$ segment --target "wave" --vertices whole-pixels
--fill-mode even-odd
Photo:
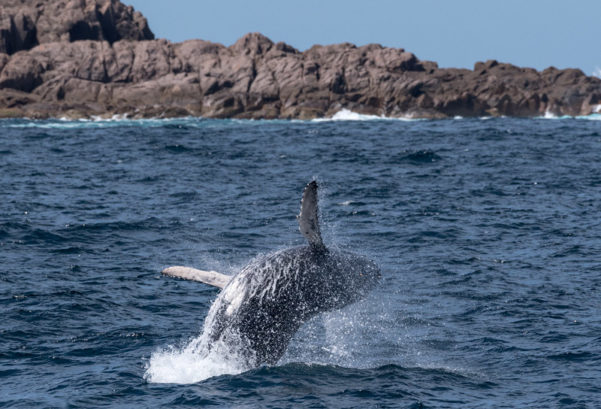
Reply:
[[[408,116],[402,117],[392,117],[362,114],[351,111],[347,109],[342,109],[329,118],[318,118],[310,120],[310,122],[352,121],[409,121],[407,122],[430,120],[429,118],[421,118]],[[592,113],[587,115],[572,116],[568,115],[558,115],[550,111],[547,111],[541,116],[530,118],[533,119],[552,119],[556,120],[571,119],[601,120],[601,104],[600,104],[593,107]],[[486,120],[495,119],[496,117],[489,116],[475,117],[472,119]],[[466,119],[465,117],[458,115],[451,118],[453,120],[458,121]],[[502,116],[499,118],[506,118],[506,116]],[[446,121],[447,119],[439,119]]]
[[[9,128],[29,128],[52,129],[81,129],[100,128],[123,127],[144,127],[149,128],[153,127],[176,126],[197,127],[204,126],[206,119],[198,117],[168,118],[156,118],[134,119],[129,118],[125,115],[114,115],[109,118],[105,118],[98,116],[93,116],[89,118],[73,119],[64,117],[53,119],[48,119],[42,120],[25,118],[23,119],[8,119],[2,126]]]
[[[329,118],[316,118],[310,121],[315,122],[345,121],[362,121],[385,120],[412,121],[424,120],[424,118],[414,118],[409,116],[401,117],[392,117],[380,116],[374,115],[362,114],[346,109],[342,109],[335,114]]]
[[[592,114],[584,116],[579,116],[575,118],[577,119],[592,120],[596,121],[600,121],[601,119],[601,113],[595,113],[593,114]]]
[[[567,115],[563,115],[559,116],[547,110],[544,115],[534,118],[536,119],[540,119],[563,120],[567,119],[594,120],[601,120],[601,105],[598,105],[593,109],[593,113],[586,115],[579,115],[575,116]]]
[[[65,129],[79,129],[123,127],[136,127],[157,128],[169,126],[197,128],[204,127],[212,123],[218,123],[222,125],[229,122],[233,125],[242,124],[246,125],[254,123],[258,125],[263,123],[314,122],[347,121],[371,121],[375,120],[388,121],[422,121],[427,118],[399,117],[390,117],[362,114],[343,109],[329,118],[317,118],[310,120],[261,119],[220,119],[197,117],[167,118],[149,118],[139,119],[129,118],[125,115],[114,115],[108,118],[97,116],[93,116],[89,118],[73,119],[65,117],[44,120],[24,118],[20,119],[0,119],[0,127],[13,128]]]
[[[307,123],[365,121],[399,121],[408,122],[425,121],[431,119],[407,116],[401,117],[392,117],[362,114],[346,109],[342,109],[329,118],[317,118],[309,120],[262,119],[258,120],[250,119],[220,119],[197,117],[165,118],[145,118],[141,119],[129,118],[125,115],[114,115],[110,117],[93,116],[89,118],[73,119],[65,117],[44,120],[27,118],[17,119],[0,119],[0,128],[69,129],[96,129],[126,127],[153,128],[175,127],[180,128],[201,128],[210,127],[216,124],[220,126],[229,123],[234,126],[241,124],[286,123],[291,122]],[[546,111],[543,115],[531,119],[551,119],[555,120],[572,119],[601,120],[601,105],[595,105],[590,115],[574,116],[565,115],[559,116],[550,111]],[[454,116],[451,120],[463,120],[467,118],[460,116]],[[486,116],[476,118],[482,120],[494,119],[494,117]]]
[[[573,117],[568,115],[564,115],[560,116],[552,112],[547,110],[548,111],[545,111],[544,115],[537,118],[548,119],[571,119],[575,117]]]

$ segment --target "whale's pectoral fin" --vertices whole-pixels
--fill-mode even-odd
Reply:
[[[163,274],[171,276],[200,282],[220,288],[224,288],[233,277],[213,271],[204,271],[189,267],[179,266],[173,266],[167,268],[162,271]]]
[[[300,230],[303,235],[309,242],[312,247],[320,248],[324,246],[321,237],[318,219],[318,205],[317,190],[318,186],[316,181],[311,181],[305,188],[302,197],[300,214],[297,216],[299,223]]]

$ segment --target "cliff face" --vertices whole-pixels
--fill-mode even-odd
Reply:
[[[12,54],[19,51],[30,49],[40,44],[59,42],[69,42],[83,40],[107,41],[111,43],[121,40],[149,40],[154,38],[145,18],[138,12],[118,1],[110,0],[3,0],[0,6],[0,53]]]
[[[375,44],[359,47],[347,43],[327,46],[315,46],[303,53],[284,43],[275,43],[258,33],[248,34],[229,47],[200,40],[173,43],[163,40],[155,40],[143,16],[115,0],[54,0],[50,1],[4,0],[0,13],[0,116],[27,116],[32,117],[128,114],[135,117],[200,115],[207,117],[268,118],[309,118],[331,115],[343,108],[362,113],[390,116],[432,117],[502,115],[513,116],[535,116],[550,112],[559,115],[587,115],[601,103],[601,80],[584,75],[580,70],[550,68],[540,72],[494,61],[476,64],[473,70],[459,69],[439,69],[436,63],[418,60],[412,53]]]

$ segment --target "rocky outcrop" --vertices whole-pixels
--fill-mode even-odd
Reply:
[[[12,54],[22,50],[28,50],[39,44],[58,42],[69,42],[83,40],[107,41],[111,43],[121,40],[149,40],[154,38],[145,18],[138,12],[116,0],[2,0],[0,7],[0,53]]]
[[[229,47],[200,40],[172,43],[165,40],[154,40],[144,18],[138,13],[116,1],[87,0],[23,1],[27,6],[17,7],[22,1],[5,0],[3,7],[14,11],[0,18],[5,48],[0,51],[0,114],[32,117],[128,114],[133,117],[192,115],[223,118],[311,118],[331,115],[344,108],[361,113],[390,116],[435,117],[502,115],[513,116],[538,116],[549,112],[559,115],[583,115],[591,113],[601,102],[601,81],[575,69],[561,70],[550,68],[540,72],[494,61],[476,63],[473,69],[439,69],[436,63],[420,60],[413,54],[402,49],[387,48],[374,44],[358,47],[348,43],[313,47],[303,53],[284,43],[275,43],[259,33],[248,34]]]

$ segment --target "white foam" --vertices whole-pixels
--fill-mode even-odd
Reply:
[[[150,383],[168,383],[185,384],[196,383],[214,376],[238,374],[246,370],[235,352],[227,349],[222,344],[214,343],[210,351],[206,347],[206,343],[202,334],[181,348],[170,346],[152,353],[146,368],[144,378]]]
[[[593,110],[593,113],[586,115],[571,116],[569,115],[558,116],[548,111],[543,116],[537,117],[544,119],[560,120],[567,119],[576,119],[593,120],[598,121],[596,120],[601,120],[601,105],[597,105]]]
[[[103,128],[124,126],[157,127],[163,126],[166,124],[180,124],[188,126],[202,126],[202,118],[161,118],[133,119],[127,118],[127,115],[114,115],[108,118],[104,118],[99,116],[93,116],[89,118],[72,119],[64,117],[48,120],[30,120],[9,124],[8,127],[13,128],[30,128],[53,129],[69,129],[92,128]]]
[[[347,109],[342,109],[335,114],[329,118],[317,118],[312,120],[312,122],[342,121],[361,121],[384,120],[416,121],[422,119],[410,117],[411,116],[399,117],[395,118],[391,117],[363,114],[357,113]]]
[[[331,120],[348,121],[356,121],[375,120],[386,119],[385,117],[381,116],[362,114],[357,113],[346,109],[342,109],[332,116]]]
[[[108,118],[100,116],[91,116],[90,120],[98,122],[100,122],[123,121],[128,119],[128,114],[126,113],[124,114],[115,114]]]
[[[545,112],[543,118],[548,119],[556,119],[559,117],[550,111],[548,110],[546,111]]]
[[[568,115],[564,115],[560,116],[548,110],[547,110],[543,116],[538,117],[538,118],[547,119],[557,120],[560,119],[571,119],[575,118],[575,117]]]

